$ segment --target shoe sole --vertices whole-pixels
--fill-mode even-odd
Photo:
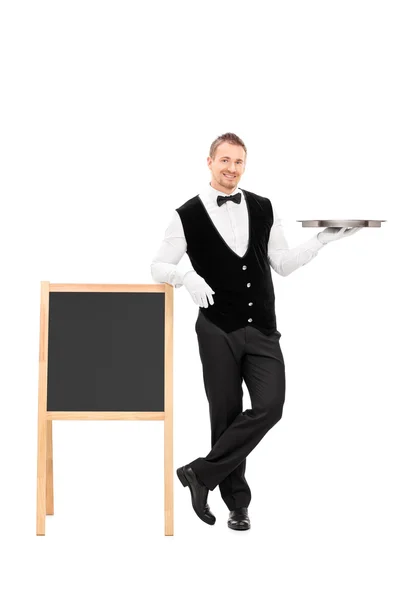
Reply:
[[[229,525],[228,523],[228,527],[233,530],[238,531],[246,531],[250,529],[251,528],[250,524],[248,527],[244,527]]]
[[[210,520],[205,520],[202,515],[197,512],[194,508],[193,504],[193,500],[192,491],[189,485],[189,483],[184,473],[183,468],[184,467],[179,467],[176,472],[179,479],[183,486],[185,487],[189,486],[189,488],[192,498],[192,506],[196,514],[201,520],[207,524],[212,525],[215,523],[215,519],[212,523]]]

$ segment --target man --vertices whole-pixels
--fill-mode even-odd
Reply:
[[[160,247],[151,264],[152,278],[158,282],[166,282],[178,288],[184,285],[200,308],[195,327],[203,370],[203,378],[210,411],[212,449],[206,457],[197,459],[177,469],[177,475],[182,484],[189,487],[193,509],[201,520],[212,525],[216,521],[207,502],[208,492],[218,485],[223,499],[229,510],[228,525],[231,529],[244,530],[251,528],[248,508],[251,498],[250,488],[245,478],[246,457],[268,431],[281,418],[285,397],[285,367],[279,341],[281,334],[276,328],[275,299],[270,266],[281,275],[286,276],[311,260],[326,243],[352,234],[361,228],[327,228],[296,248],[289,249],[280,219],[269,199],[237,187],[245,170],[247,150],[242,140],[234,133],[225,133],[212,143],[207,161],[211,174],[211,180],[202,191],[175,210]],[[242,412],[243,378],[248,389],[252,408]],[[176,266],[186,251],[193,268],[182,273]]]

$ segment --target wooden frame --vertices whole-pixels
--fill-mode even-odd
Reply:
[[[52,284],[47,281],[41,281],[40,317],[39,366],[37,467],[37,502],[36,535],[45,535],[45,516],[54,514],[52,429],[52,420],[164,420],[164,535],[170,536],[174,534],[173,464],[173,297],[173,286],[166,284]],[[99,412],[47,411],[48,342],[49,326],[49,295],[51,291],[62,292],[153,292],[165,293],[165,333],[164,364],[165,382],[164,411],[141,412]]]

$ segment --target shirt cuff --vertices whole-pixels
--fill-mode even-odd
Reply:
[[[183,279],[185,275],[189,272],[193,272],[195,270],[191,269],[185,270],[184,271],[177,269],[175,269],[172,274],[170,283],[176,288],[179,288],[183,286]]]
[[[318,234],[317,234],[312,238],[310,240],[310,244],[309,249],[317,251],[321,249],[322,247],[328,245],[325,243],[321,242],[318,238]]]

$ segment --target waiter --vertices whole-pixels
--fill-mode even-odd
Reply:
[[[175,210],[160,247],[152,262],[151,273],[155,281],[168,283],[177,288],[184,285],[200,309],[195,326],[202,364],[204,385],[209,405],[212,447],[210,452],[177,469],[177,475],[182,484],[189,487],[193,509],[199,518],[212,526],[216,520],[207,501],[209,491],[218,486],[223,500],[229,510],[228,527],[237,530],[250,529],[248,509],[251,499],[251,491],[245,476],[246,458],[264,436],[281,418],[285,399],[285,366],[280,344],[281,333],[277,330],[274,290],[270,266],[280,275],[286,276],[312,259],[326,243],[354,234],[359,228],[327,228],[293,249],[289,249],[279,216],[268,198],[237,187],[246,167],[247,149],[242,140],[234,133],[225,133],[212,142],[207,160],[211,178],[201,191]],[[252,408],[243,412],[243,379],[248,389]],[[176,267],[186,251],[193,269],[181,271]]]

